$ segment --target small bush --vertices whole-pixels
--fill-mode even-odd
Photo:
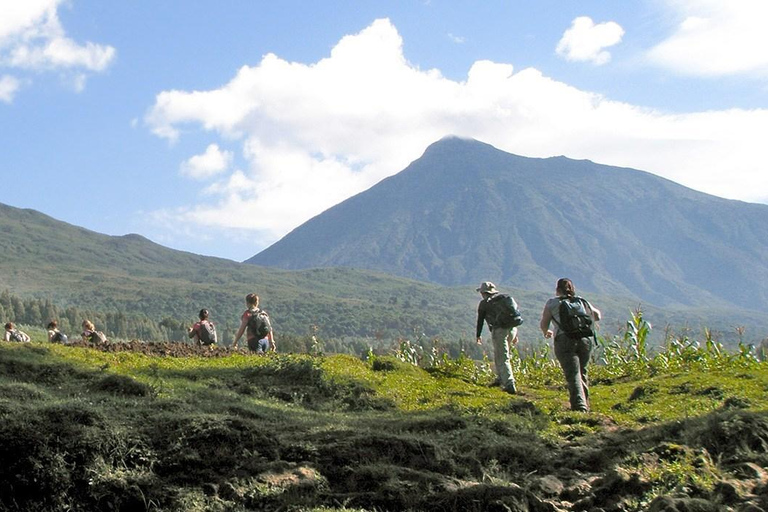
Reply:
[[[154,389],[148,385],[137,381],[130,377],[114,374],[110,374],[97,381],[91,388],[95,391],[106,392],[114,395],[128,397],[132,396],[139,397],[145,397],[154,395]]]

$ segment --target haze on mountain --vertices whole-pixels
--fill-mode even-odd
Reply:
[[[246,262],[289,269],[321,267],[348,267],[374,269],[397,275],[447,285],[476,284],[484,280],[528,290],[551,291],[557,278],[567,276],[574,280],[580,292],[632,297],[661,306],[682,307],[733,307],[768,312],[768,206],[724,199],[699,192],[646,172],[560,157],[539,159],[512,155],[475,140],[448,137],[430,145],[422,156],[399,173],[316,216]]]

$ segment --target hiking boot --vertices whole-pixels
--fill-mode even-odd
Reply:
[[[513,395],[517,394],[517,391],[515,383],[511,383],[506,385],[503,389],[506,392]]]

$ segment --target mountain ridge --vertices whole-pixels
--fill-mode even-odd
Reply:
[[[536,159],[509,154],[478,141],[446,137],[428,147],[422,156],[400,172],[318,215],[245,262],[291,269],[335,266],[374,269],[401,276],[447,285],[466,285],[486,280],[531,290],[551,290],[557,277],[570,276],[579,288],[589,292],[628,296],[664,306],[735,305],[768,312],[768,206],[709,196],[647,172],[561,157]]]

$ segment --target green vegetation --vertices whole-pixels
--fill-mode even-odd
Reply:
[[[729,352],[712,340],[671,339],[663,349],[646,350],[642,314],[636,314],[622,337],[600,342],[592,368],[591,414],[569,412],[562,375],[542,347],[515,361],[522,396],[510,396],[493,386],[489,364],[404,342],[389,355],[325,356],[276,354],[264,357],[222,352],[217,357],[157,355],[40,343],[0,343],[0,508],[23,510],[190,510],[235,511],[258,510],[350,511],[421,510],[591,510],[640,511],[666,501],[693,509],[696,499],[715,506],[768,506],[768,400],[768,367],[747,350]]]

